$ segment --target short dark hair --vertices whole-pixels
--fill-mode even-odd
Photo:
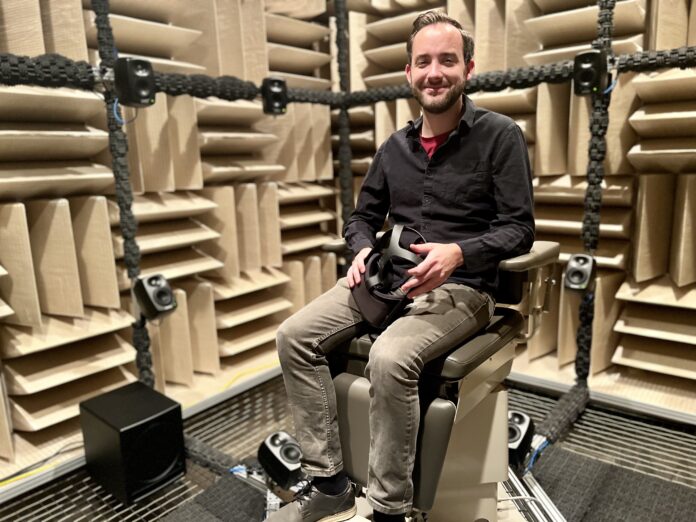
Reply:
[[[462,25],[456,20],[439,11],[431,10],[421,14],[414,20],[412,30],[407,42],[407,49],[408,63],[410,64],[412,60],[412,55],[413,41],[417,33],[422,29],[427,26],[439,23],[444,23],[449,24],[458,29],[461,34],[463,42],[463,53],[466,66],[472,58],[474,53],[474,40],[470,33],[463,29]]]

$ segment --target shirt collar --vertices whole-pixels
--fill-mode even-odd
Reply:
[[[476,107],[472,100],[467,96],[463,94],[463,99],[464,103],[463,112],[460,118],[457,128],[461,134],[463,125],[467,125],[470,129],[473,126]],[[423,121],[422,115],[414,121],[412,120],[408,122],[409,126],[407,131],[407,135],[415,137],[419,137]]]

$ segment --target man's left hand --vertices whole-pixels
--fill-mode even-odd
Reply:
[[[461,248],[455,243],[444,244],[438,243],[425,243],[423,244],[410,244],[410,250],[420,255],[426,254],[425,259],[417,266],[411,269],[407,273],[412,276],[401,288],[411,298],[428,292],[441,285],[464,260]]]

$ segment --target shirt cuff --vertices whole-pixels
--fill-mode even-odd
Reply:
[[[373,248],[373,245],[368,239],[364,238],[362,239],[357,239],[350,247],[350,248],[354,255],[357,255],[362,249],[367,248]]]
[[[468,272],[474,273],[486,271],[489,267],[485,257],[485,247],[481,239],[482,238],[470,238],[457,243],[462,251],[464,261],[462,267]]]

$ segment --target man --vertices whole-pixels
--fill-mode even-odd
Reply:
[[[388,213],[392,222],[417,228],[429,242],[409,247],[426,259],[408,272],[411,277],[402,287],[414,301],[404,315],[385,328],[372,347],[366,372],[370,382],[370,449],[367,494],[376,521],[404,521],[412,506],[413,489],[412,476],[419,423],[418,380],[424,363],[448,351],[488,323],[495,307],[491,294],[497,286],[497,266],[500,260],[528,252],[534,240],[531,175],[524,137],[512,119],[478,108],[462,93],[474,68],[472,39],[455,20],[435,11],[417,17],[407,45],[408,61],[405,71],[414,95],[422,107],[422,117],[392,135],[377,151],[361,190],[356,209],[344,228],[345,238],[356,256],[346,276],[335,287],[286,320],[278,330],[277,341],[287,391],[303,456],[303,470],[313,477],[312,486],[268,520],[277,521],[344,521],[356,514],[353,490],[343,468],[337,421],[335,393],[325,355],[333,348],[361,332],[364,324],[349,289],[361,282],[365,268],[364,261]]]

